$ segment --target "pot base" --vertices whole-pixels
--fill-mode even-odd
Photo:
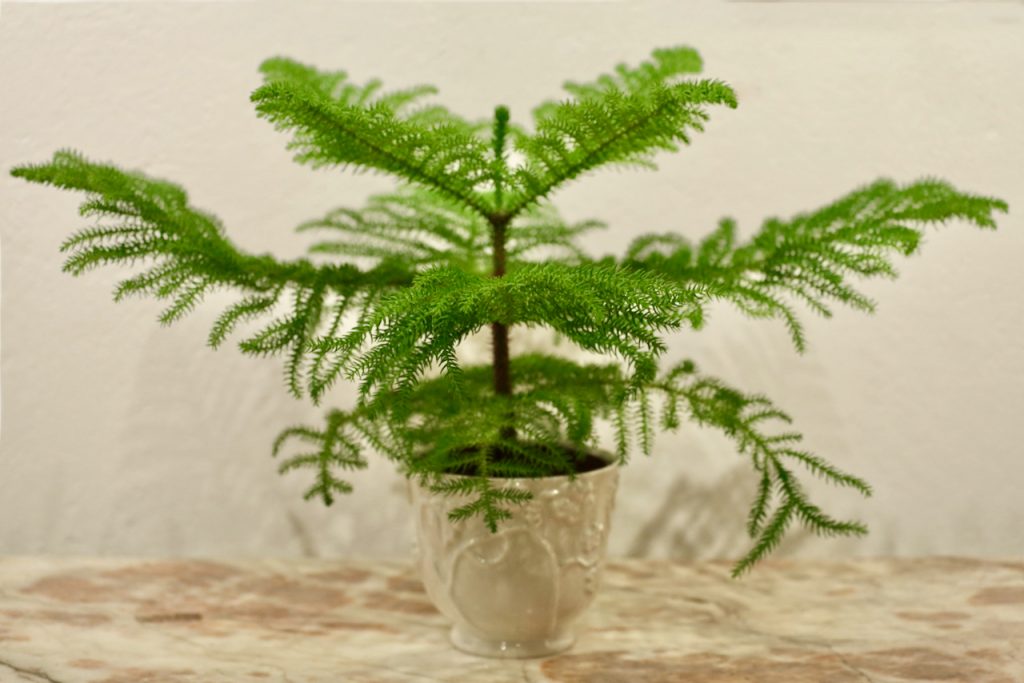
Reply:
[[[454,626],[450,633],[450,640],[456,648],[469,654],[492,658],[535,658],[548,656],[562,652],[570,648],[575,640],[574,636],[567,634],[537,641],[495,641],[483,639],[461,630],[458,626]]]

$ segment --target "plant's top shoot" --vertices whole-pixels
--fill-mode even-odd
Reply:
[[[721,81],[695,78],[703,64],[695,50],[681,47],[657,50],[636,68],[623,65],[589,83],[566,83],[567,98],[538,105],[525,125],[500,106],[486,122],[467,120],[439,105],[423,103],[436,89],[425,85],[387,92],[377,80],[355,85],[343,71],[322,71],[286,58],[268,59],[261,67],[265,82],[251,96],[259,115],[290,135],[296,161],[315,167],[350,167],[390,174],[402,183],[395,192],[370,197],[362,208],[340,208],[298,227],[319,234],[310,258],[288,261],[239,251],[213,216],[192,206],[179,186],[60,150],[49,163],[14,168],[16,177],[87,193],[80,213],[97,221],[65,241],[66,270],[75,275],[106,264],[142,266],[116,287],[115,299],[142,293],[170,301],[159,320],[168,324],[188,313],[213,289],[230,289],[239,296],[216,320],[208,341],[215,348],[240,324],[255,325],[239,345],[246,354],[283,354],[288,389],[318,402],[340,377],[360,382],[359,402],[351,408],[330,410],[322,427],[291,426],[276,440],[274,454],[293,443],[304,446],[281,463],[281,471],[310,467],[316,478],[308,493],[330,504],[335,494],[351,490],[339,471],[364,467],[367,449],[384,454],[435,491],[469,496],[451,515],[454,520],[480,515],[493,530],[529,495],[494,483],[502,478],[576,473],[597,443],[595,425],[604,419],[614,427],[614,452],[623,463],[634,448],[649,454],[656,430],[675,430],[683,418],[725,431],[757,472],[758,484],[747,522],[754,546],[733,570],[738,576],[771,551],[795,521],[820,534],[863,534],[863,524],[833,519],[810,500],[791,467],[802,466],[832,483],[869,494],[869,485],[800,447],[800,435],[785,428],[791,419],[763,396],[746,394],[699,372],[691,360],[658,370],[666,333],[700,326],[708,302],[724,299],[753,317],[782,319],[799,350],[806,344],[794,305],[799,302],[827,317],[836,302],[871,312],[875,304],[852,286],[853,278],[895,275],[893,257],[915,253],[924,227],[955,220],[991,229],[1004,201],[960,192],[939,179],[902,184],[875,181],[815,211],[784,220],[772,218],[744,242],[729,218],[697,244],[673,233],[638,237],[622,258],[596,258],[580,247],[580,237],[605,225],[595,220],[571,223],[561,218],[548,197],[569,181],[609,165],[653,168],[655,153],[676,151],[702,129],[713,108],[737,106],[734,91]],[[549,354],[514,355],[509,346],[510,327],[545,326],[582,349],[604,355],[606,363],[582,363]],[[461,364],[456,351],[467,337],[488,327],[493,339],[492,364]]]

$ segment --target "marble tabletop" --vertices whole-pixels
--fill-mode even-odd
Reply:
[[[912,681],[962,681],[966,683],[1021,683],[1024,679],[1024,562],[953,558],[859,560],[850,562],[768,561],[742,581],[728,578],[728,564],[632,560],[611,561],[606,571],[602,591],[585,619],[583,634],[570,652],[545,659],[497,661],[471,657],[449,647],[445,620],[434,610],[409,564],[347,560],[194,560],[27,558],[0,558],[0,681],[41,683],[402,682],[406,681],[616,683],[655,681],[698,683],[892,683]]]

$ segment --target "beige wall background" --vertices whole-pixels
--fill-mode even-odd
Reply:
[[[867,521],[873,533],[860,540],[813,540],[796,533],[780,550],[783,555],[961,554],[1020,555],[1024,550],[1024,461],[1020,428],[1024,406],[1024,220],[1024,5],[1017,3],[355,3],[78,3],[70,5],[5,3],[0,18],[0,226],[2,230],[2,436],[0,440],[0,553],[191,555],[405,555],[412,539],[401,480],[381,460],[354,477],[357,492],[329,509],[300,500],[306,476],[277,477],[268,449],[273,436],[288,423],[319,420],[320,410],[286,396],[279,361],[245,358],[234,349],[208,350],[204,338],[223,301],[212,301],[174,328],[160,328],[152,300],[112,304],[110,290],[123,273],[104,269],[77,280],[60,273],[59,243],[78,226],[78,197],[16,181],[6,174],[14,163],[42,160],[64,145],[180,182],[190,189],[194,203],[220,215],[234,241],[250,250],[297,256],[307,242],[290,231],[301,221],[391,186],[386,178],[293,166],[280,135],[254,116],[248,100],[262,58],[279,53],[395,86],[436,82],[446,103],[464,114],[485,116],[500,102],[522,117],[540,99],[557,96],[563,79],[588,77],[622,60],[637,62],[658,45],[691,44],[702,50],[709,74],[734,84],[742,104],[735,112],[717,112],[706,133],[680,155],[661,158],[660,173],[604,172],[575,182],[556,198],[569,218],[602,217],[612,227],[588,246],[597,254],[619,252],[638,232],[674,230],[697,239],[723,215],[735,216],[747,235],[766,217],[810,209],[883,174],[904,181],[931,174],[1010,201],[1011,211],[994,234],[952,224],[929,235],[922,254],[903,263],[901,280],[863,285],[881,306],[873,318],[843,310],[830,322],[807,316],[810,350],[795,354],[780,323],[747,321],[726,307],[714,309],[706,331],[672,336],[668,360],[691,356],[707,371],[745,389],[767,393],[794,416],[810,448],[875,483],[871,501],[815,484],[813,493],[826,509]],[[737,556],[746,546],[742,524],[755,482],[726,439],[690,426],[658,440],[654,457],[638,457],[623,473],[611,553],[697,558]],[[344,387],[332,399],[343,405],[353,398]]]

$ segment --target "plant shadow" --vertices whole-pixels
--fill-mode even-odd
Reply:
[[[705,485],[695,483],[687,476],[679,476],[668,486],[661,503],[635,534],[625,554],[630,557],[650,557],[659,556],[685,560],[734,559],[745,553],[752,542],[746,531],[746,514],[754,488],[754,477],[746,465],[737,465],[713,482]],[[779,556],[789,555],[803,546],[814,535],[805,529],[797,528],[788,533],[775,554]]]

